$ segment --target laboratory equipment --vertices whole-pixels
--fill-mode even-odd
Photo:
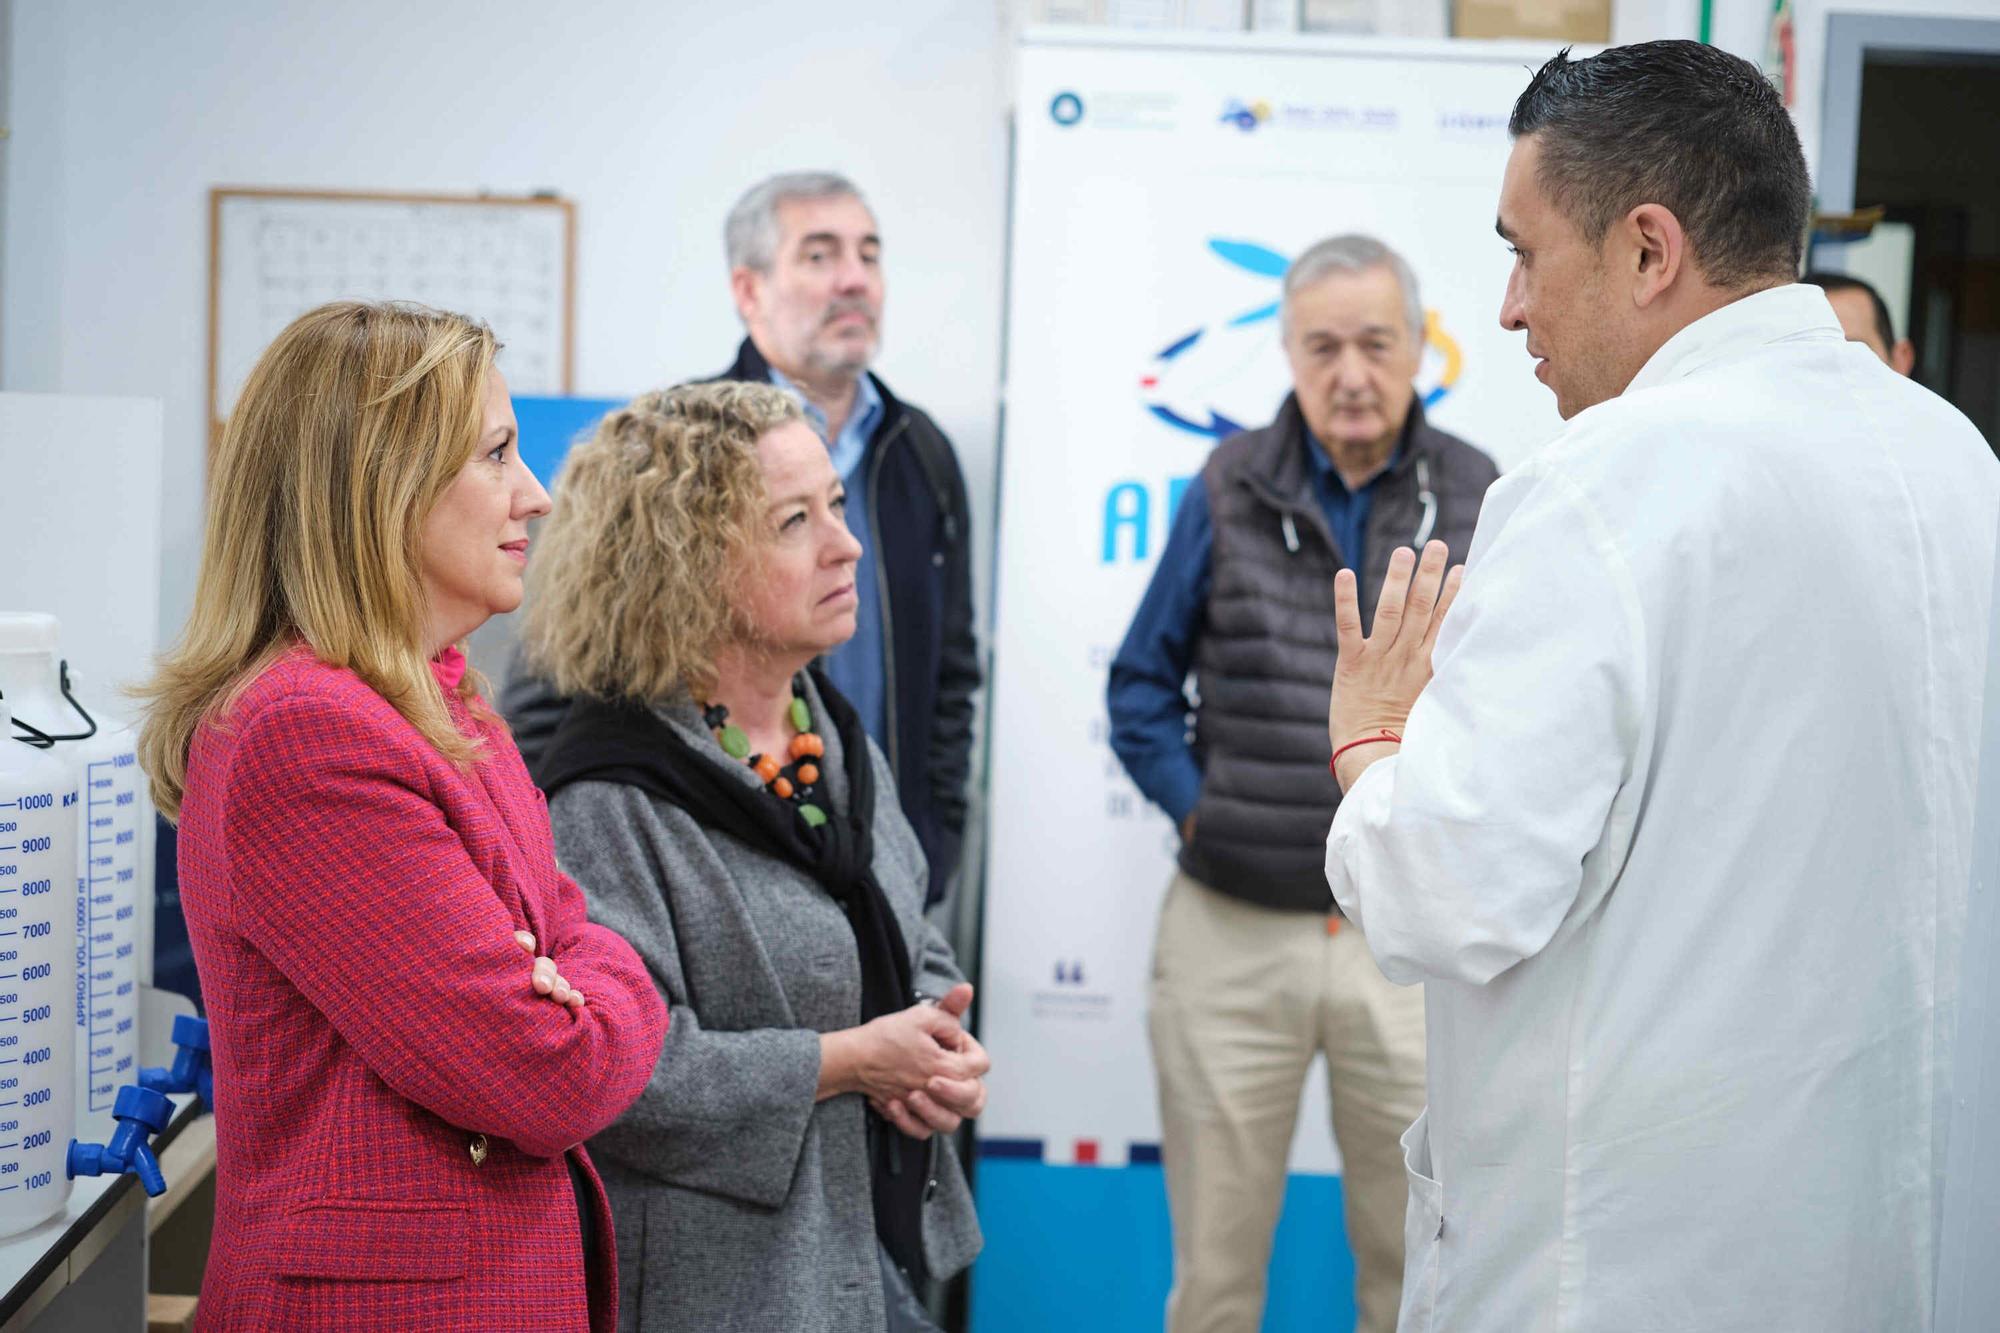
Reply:
[[[205,1111],[214,1110],[213,1079],[208,1027],[205,1020],[188,1013],[175,1016],[172,1028],[172,1039],[177,1049],[172,1067],[148,1066],[139,1071],[139,1085],[158,1092],[182,1094],[192,1092],[198,1096]]]
[[[72,1139],[68,1145],[65,1167],[68,1177],[103,1175],[130,1171],[137,1175],[148,1195],[157,1196],[165,1191],[165,1179],[148,1140],[167,1126],[174,1110],[171,1101],[162,1093],[129,1083],[118,1091],[112,1111],[117,1125],[108,1144],[85,1143]]]
[[[77,900],[77,812],[79,793],[70,765],[62,759],[13,740],[7,700],[0,697],[0,1236],[27,1230],[61,1209],[71,1189],[64,1166],[64,1149],[74,1126],[74,1037],[69,1017],[75,994],[75,907]]]
[[[59,625],[53,616],[30,613],[0,614],[0,683],[13,713],[12,737],[45,748],[71,765],[78,786],[78,895],[74,910],[76,994],[65,1010],[73,1026],[76,1134],[92,1137],[108,1134],[116,1089],[137,1077],[139,891],[144,828],[152,813],[136,754],[136,732],[100,706],[80,703],[66,663],[58,657]]]

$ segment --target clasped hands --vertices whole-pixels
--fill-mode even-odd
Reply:
[[[1356,574],[1343,568],[1335,578],[1335,610],[1338,656],[1329,709],[1329,741],[1336,752],[1335,775],[1343,792],[1350,790],[1369,765],[1395,751],[1397,745],[1388,741],[1343,747],[1367,737],[1400,736],[1414,703],[1431,677],[1431,655],[1440,628],[1462,582],[1464,565],[1447,568],[1448,548],[1441,540],[1427,543],[1420,560],[1407,546],[1393,552],[1377,606],[1372,635],[1363,637]]]
[[[979,1115],[987,1098],[983,1077],[991,1065],[983,1046],[961,1025],[974,994],[971,984],[959,983],[934,1004],[922,1002],[857,1027],[820,1035],[821,1065],[818,1094],[820,1099],[856,1091],[866,1096],[871,1106],[899,1131],[917,1140],[956,1131],[964,1120]]]

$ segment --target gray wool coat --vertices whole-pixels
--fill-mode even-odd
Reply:
[[[687,812],[620,783],[578,782],[561,789],[549,804],[558,860],[585,892],[591,918],[618,932],[641,954],[670,1009],[670,1030],[649,1086],[620,1120],[588,1143],[613,1205],[620,1287],[620,1329],[665,1333],[882,1333],[886,1318],[874,1228],[861,1095],[844,1095],[816,1103],[820,1034],[859,1023],[862,981],[852,933],[838,903],[803,870],[698,824]],[[916,837],[900,811],[887,761],[870,743],[877,792],[873,866],[911,950],[913,983],[920,994],[938,996],[963,979],[943,938],[921,915],[928,870]],[[926,1262],[940,1278],[965,1268],[983,1243],[969,1190],[949,1140],[936,1136],[911,1166],[931,1172],[922,1225]],[[826,728],[821,795],[837,810],[849,797],[839,738]],[[714,745],[693,704],[684,700],[659,714],[704,749]],[[716,764],[754,786],[755,774],[716,751]],[[815,717],[826,716],[815,693],[808,695]]]

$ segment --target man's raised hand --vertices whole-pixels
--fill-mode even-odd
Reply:
[[[1441,540],[1427,543],[1420,561],[1406,546],[1393,552],[1378,602],[1372,634],[1363,637],[1356,576],[1343,568],[1334,579],[1338,657],[1329,708],[1329,739],[1335,750],[1365,738],[1400,735],[1409,713],[1431,675],[1431,654],[1438,632],[1463,579],[1463,565],[1447,569],[1448,549]],[[1337,777],[1344,792],[1369,764],[1391,752],[1392,741],[1350,747],[1338,756]]]

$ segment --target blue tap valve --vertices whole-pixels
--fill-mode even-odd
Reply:
[[[157,1196],[165,1191],[165,1180],[157,1159],[147,1140],[164,1129],[172,1117],[173,1105],[163,1093],[129,1083],[119,1090],[112,1112],[117,1123],[108,1145],[86,1144],[72,1139],[67,1152],[66,1175],[71,1178],[134,1171],[148,1195]]]
[[[139,1072],[139,1086],[154,1091],[179,1094],[196,1093],[204,1109],[213,1110],[213,1079],[208,1026],[202,1018],[184,1014],[176,1016],[172,1028],[172,1039],[178,1049],[171,1067],[144,1067]]]

